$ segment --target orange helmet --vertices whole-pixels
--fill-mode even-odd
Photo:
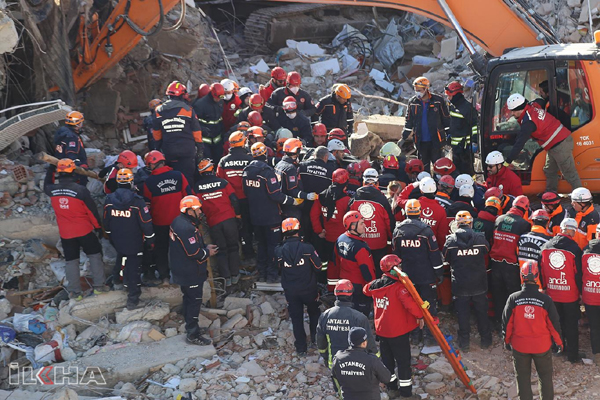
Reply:
[[[327,130],[325,125],[321,123],[316,123],[313,128],[313,136],[327,136]]]
[[[134,168],[138,166],[138,162],[137,157],[133,152],[129,150],[126,150],[122,152],[118,155],[117,162],[123,164],[124,168]]]
[[[340,279],[335,286],[334,292],[335,296],[350,296],[352,295],[354,291],[354,287],[351,281],[347,279]]]
[[[116,179],[117,183],[121,183],[121,184],[133,182],[134,178],[134,176],[131,170],[127,168],[123,168],[117,171]]]
[[[244,147],[247,139],[243,132],[239,131],[234,131],[229,137],[229,143],[231,148],[240,147]]]
[[[513,201],[512,206],[515,207],[521,208],[522,210],[527,211],[529,207],[530,203],[528,198],[523,195],[521,195],[516,197]]]
[[[251,111],[248,115],[248,122],[253,126],[257,126],[259,127],[263,125],[263,119],[261,114],[257,111]]]
[[[154,99],[150,101],[148,105],[149,109],[153,110],[158,106],[161,104],[162,104],[162,100],[158,99]]]
[[[274,67],[271,72],[271,77],[275,80],[282,81],[286,80],[287,75],[284,69],[280,67]]]
[[[439,159],[434,163],[434,173],[440,175],[448,175],[452,173],[456,170],[456,168],[452,161],[448,158],[444,157]]]
[[[283,151],[283,147],[285,143],[288,139],[289,138],[279,138],[281,139],[277,139],[276,144],[276,148],[277,152],[279,152]]]
[[[77,111],[72,111],[67,114],[67,115],[65,119],[65,124],[67,125],[76,126],[83,122],[84,120],[84,116],[81,112]]]
[[[404,210],[406,215],[411,216],[420,216],[421,212],[421,205],[419,201],[415,199],[411,199],[407,201],[407,202]]]
[[[202,206],[201,200],[196,196],[194,195],[188,195],[183,198],[180,202],[180,212],[184,213],[185,212],[189,209],[200,209]]]
[[[298,219],[294,218],[286,218],[282,223],[282,233],[301,230],[300,229],[300,224]]]
[[[56,169],[57,172],[62,173],[71,173],[75,170],[76,166],[74,161],[68,158],[66,158],[58,161]]]
[[[344,99],[350,99],[351,97],[351,91],[349,87],[345,84],[336,84],[338,85],[334,85],[334,93],[338,96]]]
[[[178,81],[174,81],[168,85],[167,89],[165,94],[168,96],[172,96],[179,97],[184,95],[187,94],[187,87]]]
[[[289,73],[288,73],[286,81],[287,86],[300,86],[301,84],[301,76],[298,72],[294,71],[293,71]]]
[[[148,165],[157,163],[161,161],[165,161],[165,156],[160,151],[156,150],[153,150],[146,154],[144,158],[144,162]]]
[[[290,153],[294,154],[299,153],[299,152],[302,147],[302,143],[299,139],[295,138],[289,138],[291,139],[287,139],[284,143],[283,150],[284,153]]]
[[[254,158],[262,156],[265,156],[267,153],[267,147],[264,143],[260,142],[256,142],[258,143],[254,143],[251,147],[251,151],[252,155]]]
[[[471,215],[468,211],[460,211],[456,214],[455,218],[455,222],[460,226],[461,225],[471,225],[473,221],[473,217]]]
[[[255,137],[264,137],[264,129],[258,126],[253,126],[247,130],[247,136],[250,137],[250,136]]]
[[[430,86],[430,82],[428,78],[422,76],[417,78],[416,78],[413,83],[413,87],[418,88],[423,88],[428,89]]]
[[[343,220],[344,229],[349,230],[352,228],[352,224],[357,223],[364,218],[362,216],[359,211],[349,211],[344,215]]]
[[[247,121],[243,121],[239,122],[237,127],[238,131],[240,131],[244,132],[248,130],[251,126],[251,124]]]
[[[213,171],[214,169],[214,163],[209,159],[204,159],[199,162],[199,163],[197,167],[198,168],[198,172],[201,174]]]
[[[501,213],[502,209],[502,205],[500,200],[499,198],[494,196],[489,196],[485,201],[485,207],[489,207],[490,206],[496,208],[498,213]]]
[[[197,97],[198,95],[198,98],[201,98],[205,96],[209,93],[210,93],[210,87],[208,84],[204,83],[199,86]]]
[[[262,109],[264,107],[265,101],[260,94],[254,94],[250,96],[249,104],[251,109],[256,110]]]
[[[346,140],[346,134],[342,129],[338,128],[333,128],[328,134],[328,141],[334,139],[338,139],[342,141]]]
[[[402,260],[395,254],[388,254],[381,259],[380,263],[381,271],[385,273],[387,273],[391,271],[395,267],[400,267]]]

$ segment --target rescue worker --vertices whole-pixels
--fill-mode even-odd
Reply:
[[[278,88],[272,93],[270,98],[266,99],[267,107],[273,110],[277,113],[281,112],[285,97],[291,96],[296,99],[298,113],[304,114],[307,118],[311,118],[316,111],[316,108],[310,95],[304,90],[300,88],[301,84],[301,77],[299,73],[294,71],[288,73],[286,80],[286,86]]]
[[[349,196],[354,197],[356,190],[362,186],[362,176],[365,170],[370,167],[369,161],[365,160],[359,160],[361,161],[351,163],[347,168],[349,175],[349,180],[347,188],[347,192]]]
[[[531,217],[532,226],[530,232],[524,234],[519,238],[518,245],[518,260],[521,267],[526,263],[531,262],[538,266],[541,259],[541,254],[542,248],[552,237],[548,232],[547,228],[549,220],[549,215],[545,210],[539,209],[534,212]],[[540,283],[540,290],[542,287]]]
[[[154,124],[154,120],[156,117],[155,110],[158,106],[162,104],[162,99],[153,99],[148,103],[148,107],[150,111],[150,115],[146,116],[143,121],[143,127],[147,134],[148,147],[149,151],[156,149],[156,144],[152,132],[152,128]]]
[[[582,187],[577,187],[571,194],[571,206],[566,209],[565,216],[576,220],[578,224],[574,239],[578,244],[581,249],[585,248],[590,240],[593,238],[597,227],[600,222],[600,214],[593,202],[593,198],[589,189]]]
[[[368,317],[370,310],[370,300],[363,294],[362,289],[365,284],[371,281],[375,278],[375,267],[373,263],[373,258],[369,247],[362,238],[366,231],[365,221],[360,212],[356,211],[348,211],[343,218],[343,224],[346,231],[338,237],[334,249],[334,258],[333,263],[330,263],[327,272],[327,277],[329,285],[336,283],[340,279],[347,279],[351,281],[354,286],[354,293],[353,298],[354,308]]]
[[[275,167],[275,171],[281,183],[281,189],[282,193],[296,199],[300,199],[314,201],[318,197],[317,193],[313,192],[308,193],[304,192],[298,169],[298,159],[302,145],[299,139],[292,138],[285,141],[283,150],[285,154]],[[282,204],[282,214],[287,217],[301,218],[301,208],[288,204]]]
[[[506,104],[512,115],[521,125],[517,138],[506,161],[510,164],[518,155],[527,141],[532,137],[546,152],[546,160],[543,170],[546,177],[546,191],[558,191],[558,171],[574,190],[582,186],[575,164],[573,154],[574,141],[570,131],[556,118],[545,111],[530,104],[521,94],[515,93],[509,97]]]
[[[536,282],[539,278],[539,270],[532,262],[523,266],[520,271],[524,284],[521,290],[512,294],[508,299],[502,317],[502,327],[505,349],[512,350],[514,367],[517,383],[517,394],[521,400],[533,400],[533,394],[531,384],[531,364],[533,360],[538,376],[538,391],[543,399],[553,399],[554,395],[552,378],[553,374],[552,359],[552,345],[557,346],[558,352],[562,352],[561,328],[556,307],[550,296],[539,291]]]
[[[279,67],[274,67],[271,71],[271,78],[266,85],[260,85],[259,89],[259,93],[263,99],[269,99],[274,91],[279,88],[284,87],[286,83],[287,74],[283,68]]]
[[[119,169],[116,179],[118,185],[117,189],[106,197],[103,216],[104,229],[117,253],[117,271],[113,271],[113,282],[117,281],[122,272],[123,284],[128,293],[126,307],[129,311],[143,306],[139,300],[141,293],[141,267],[144,248],[152,249],[154,245],[154,234],[149,209],[143,198],[135,193],[133,185],[134,176],[130,169]]]
[[[417,178],[420,173],[424,171],[424,167],[423,162],[419,159],[412,159],[407,161],[405,167],[405,171],[407,175],[409,180],[406,184],[412,183],[418,181]]]
[[[327,129],[324,124],[320,123],[316,123],[313,127],[312,133],[313,137],[312,144],[313,147],[324,146],[328,145],[327,144]]]
[[[248,263],[256,257],[253,245],[253,239],[250,214],[250,210],[247,198],[243,188],[243,182],[242,177],[244,168],[253,160],[252,156],[247,152],[245,147],[247,139],[242,131],[236,131],[229,136],[230,152],[220,160],[218,165],[216,175],[221,178],[227,180],[233,189],[238,201],[242,223],[242,227],[239,233],[244,260]]]
[[[282,109],[278,114],[277,119],[281,127],[285,128],[291,131],[296,139],[297,137],[308,144],[312,141],[312,133],[310,119],[303,114],[298,112],[296,100],[293,96],[288,96],[283,100]]]
[[[487,297],[488,287],[488,280],[486,268],[486,257],[489,251],[489,244],[482,233],[476,232],[472,229],[473,217],[466,211],[460,211],[455,218],[457,229],[447,237],[442,253],[446,264],[450,266],[452,278],[452,294],[454,298],[454,305],[458,318],[458,344],[460,349],[467,353],[470,349],[470,326],[471,302],[474,309],[477,321],[478,330],[481,338],[480,344],[482,349],[488,349],[492,344],[492,332],[490,322],[488,318],[488,301]]]
[[[258,243],[257,268],[259,275],[258,282],[275,283],[279,281],[278,273],[275,261],[275,247],[281,240],[281,213],[279,205],[300,205],[299,201],[283,193],[279,182],[272,167],[267,164],[267,148],[263,143],[257,142],[251,148],[253,159],[244,169],[242,176],[243,188],[247,198],[250,211],[250,218],[255,237]]]
[[[484,199],[491,197],[495,197],[499,199],[501,208],[498,215],[505,214],[512,206],[513,201],[516,196],[505,195],[501,187],[491,187],[485,191],[484,195]]]
[[[446,133],[450,125],[450,116],[444,99],[440,96],[430,92],[430,83],[428,79],[424,77],[419,77],[414,80],[413,85],[416,95],[409,100],[405,126],[402,135],[402,139],[407,140],[413,134],[415,143],[419,156],[423,163],[425,171],[430,171],[431,164],[440,158],[442,148],[445,144],[446,138]]]
[[[222,119],[223,117],[223,128],[226,133],[229,129],[237,123],[237,119],[235,115],[242,105],[242,101],[241,101],[236,93],[236,84],[234,80],[228,79],[224,79],[220,82],[224,89],[223,108]]]
[[[200,198],[202,205],[202,210],[206,217],[211,239],[220,250],[216,257],[220,276],[225,279],[226,288],[237,284],[240,278],[239,267],[240,263],[238,239],[239,235],[238,230],[242,223],[238,199],[232,186],[228,181],[215,175],[214,170],[214,163],[208,159],[204,159],[198,165],[199,176],[192,191]]]
[[[358,189],[349,204],[349,211],[359,211],[364,219],[366,227],[366,232],[362,237],[370,248],[376,270],[376,276],[380,278],[381,272],[378,266],[380,261],[388,252],[388,244],[392,239],[392,235],[395,224],[395,219],[392,213],[390,204],[385,196],[378,188],[378,174],[376,170],[372,168],[368,168],[363,174],[363,186]]]
[[[98,176],[105,179],[104,186],[104,193],[109,194],[114,192],[118,186],[116,179],[117,174],[120,169],[126,168],[132,170],[138,166],[137,156],[131,150],[126,150],[120,153],[115,163],[102,169],[99,173]]]
[[[197,96],[196,100],[197,100],[204,97],[210,93],[210,87],[208,84],[204,83],[202,83],[199,87],[197,92]]]
[[[287,218],[282,222],[281,227],[283,242],[275,248],[275,255],[281,274],[281,283],[288,306],[288,311],[292,324],[295,339],[294,344],[298,356],[305,356],[308,349],[306,333],[304,327],[304,306],[306,306],[309,319],[309,330],[312,344],[316,346],[316,333],[320,312],[318,300],[319,296],[317,284],[317,273],[321,268],[321,261],[312,245],[308,243],[304,243],[299,236],[300,224],[296,218]]]
[[[344,159],[347,149],[341,140],[333,139],[328,142],[327,147],[328,150],[331,155],[332,162],[336,167],[340,168],[344,168],[347,164]]]
[[[477,217],[477,211],[473,205],[474,189],[472,185],[464,184],[458,188],[458,198],[446,209],[447,217],[451,219],[455,218],[459,211],[467,211],[473,216]]]
[[[327,132],[335,128],[339,128],[345,132],[348,137],[353,133],[354,120],[352,106],[350,101],[351,97],[351,89],[345,84],[335,84],[330,94],[320,99],[316,106],[316,110],[313,116],[313,121],[321,123],[326,126]]]
[[[239,122],[244,121],[249,121],[249,115],[253,110],[259,113],[264,123],[271,129],[277,130],[277,129],[281,128],[277,119],[277,115],[274,110],[268,107],[265,107],[265,101],[260,94],[252,94],[249,98],[249,105],[245,108],[240,111],[237,117]]]
[[[187,104],[187,88],[178,81],[173,81],[167,88],[166,93],[168,100],[155,109],[155,118],[152,130],[154,139],[156,143],[156,149],[162,152],[168,165],[175,170],[183,173],[187,181],[192,185],[196,167],[196,159],[202,159],[204,154],[203,133],[194,108]]]
[[[223,135],[226,130],[223,120],[225,92],[224,86],[220,83],[214,83],[210,85],[210,93],[202,98],[195,100],[192,106],[197,115],[202,132],[202,140],[204,144],[204,151],[203,156],[218,162],[223,154]]]
[[[102,258],[102,247],[95,232],[101,230],[100,221],[96,206],[87,187],[77,183],[77,178],[73,173],[77,164],[70,158],[64,158],[58,161],[57,167],[51,166],[48,170],[44,182],[44,191],[50,198],[51,204],[55,214],[64,255],[66,263],[65,268],[65,277],[68,282],[66,288],[69,293],[69,298],[79,300],[83,298],[83,293],[80,281],[80,248],[84,251],[88,258],[92,275],[93,294],[99,294],[109,291],[105,285],[104,264]],[[54,171],[58,173],[58,183],[53,183]]]
[[[247,87],[243,87],[238,91],[238,96],[241,100],[241,104],[240,108],[236,113],[236,118],[243,109],[249,106],[249,103],[250,97],[253,93],[251,89]]]
[[[495,316],[499,319],[501,315],[509,295],[519,290],[520,285],[520,281],[518,257],[518,241],[520,236],[530,231],[531,226],[524,216],[529,207],[529,200],[524,196],[519,196],[513,201],[513,205],[507,213],[498,217],[495,222],[492,247],[490,253],[490,267],[492,271],[492,292],[495,312]]]
[[[596,228],[596,239],[591,240],[584,250],[582,261],[582,302],[585,307],[585,312],[589,322],[590,330],[590,339],[593,356],[593,360],[596,365],[600,365],[600,289],[600,276],[598,267],[600,263],[600,234],[600,230],[598,226]]]
[[[488,174],[486,184],[488,188],[495,187],[502,188],[503,193],[507,195],[518,196],[523,194],[521,179],[508,166],[504,166],[505,160],[502,154],[498,151],[492,151],[487,156],[485,161]]]
[[[445,94],[449,101],[449,108],[450,122],[448,134],[454,160],[458,170],[462,173],[466,173],[470,175],[474,175],[473,154],[477,148],[477,129],[478,115],[477,111],[473,106],[464,96],[464,90],[462,84],[456,80],[448,84],[445,88]]]
[[[392,375],[398,369],[397,380],[387,384],[389,397],[394,398],[398,396],[402,398],[421,398],[417,395],[413,396],[412,391],[411,353],[409,336],[410,332],[418,328],[422,330],[424,326],[423,313],[421,309],[400,281],[396,268],[400,269],[402,261],[396,254],[385,255],[381,262],[380,268],[383,272],[383,276],[365,285],[363,291],[366,296],[372,297],[374,306],[374,318],[375,330],[380,342],[381,360]]]
[[[435,195],[435,199],[446,211],[453,202],[451,199],[451,195],[455,187],[455,182],[454,178],[450,175],[447,175],[440,177],[437,183],[437,191]]]
[[[352,327],[348,334],[348,342],[350,346],[345,350],[339,351],[335,356],[332,367],[332,376],[339,391],[340,398],[344,400],[380,400],[380,391],[379,384],[382,383],[389,385],[395,377],[390,372],[378,357],[367,352],[368,335],[365,329],[361,327]]]
[[[421,203],[417,200],[412,199],[407,201],[404,210],[406,216],[405,220],[396,225],[392,241],[393,251],[403,262],[403,270],[408,276],[423,300],[429,302],[430,306],[429,310],[432,316],[437,316],[437,295],[436,284],[442,284],[444,279],[443,270],[443,262],[436,238],[430,226],[421,221]],[[434,345],[435,341],[427,328],[424,334],[424,342],[425,346]],[[415,334],[414,339],[418,339]]]
[[[550,240],[542,247],[540,269],[543,280],[541,285],[546,288],[546,294],[551,297],[555,304],[560,320],[560,324],[564,346],[568,359],[572,363],[577,363],[581,361],[581,357],[579,353],[579,339],[578,324],[580,317],[580,310],[579,299],[582,287],[582,259],[583,253],[574,239],[578,228],[577,221],[572,218],[565,218],[561,223],[561,232]]]
[[[318,350],[326,365],[330,369],[332,368],[333,358],[337,352],[347,348],[347,343],[348,332],[355,327],[360,327],[366,330],[367,336],[367,351],[372,354],[378,354],[377,345],[373,336],[368,318],[360,312],[352,308],[353,305],[352,300],[354,289],[353,283],[346,279],[340,279],[335,286],[334,293],[336,299],[334,306],[323,312],[319,318],[316,334],[317,344]]]
[[[55,150],[54,155],[58,160],[67,158],[73,160],[76,166],[83,168],[88,169],[87,155],[83,143],[80,136],[83,126],[84,116],[81,112],[75,111],[70,111],[65,118],[65,126],[60,127],[54,134],[54,144]],[[84,186],[88,183],[88,178],[82,175],[76,174],[78,183]]]
[[[318,254],[323,262],[321,284],[325,279],[331,291],[336,283],[335,279],[330,282],[327,278],[327,264],[332,258],[335,244],[339,236],[346,230],[343,223],[343,217],[347,210],[350,199],[345,190],[347,186],[349,178],[348,172],[343,169],[336,169],[332,176],[332,184],[326,189],[319,193],[319,197],[314,201],[310,213],[311,223],[314,235],[321,240],[315,241]]]
[[[301,162],[298,167],[300,178],[303,184],[304,189],[308,192],[313,192],[320,193],[325,190],[331,185],[333,173],[336,169],[334,164],[329,162],[328,161],[329,152],[327,148],[323,146],[319,146],[315,150],[312,157]]]
[[[486,240],[491,246],[493,243],[493,238],[495,226],[495,222],[499,214],[501,214],[501,208],[500,201],[497,197],[491,196],[485,200],[485,208],[477,213],[477,217],[473,223],[473,229],[474,231],[483,233]]]
[[[443,176],[449,175],[454,178],[458,176],[460,172],[459,171],[452,161],[452,160],[446,157],[443,157],[436,160],[433,165],[433,172],[435,179],[439,180]]]
[[[202,345],[210,345],[212,340],[203,335],[203,331],[198,324],[198,318],[202,304],[203,290],[203,285],[207,278],[207,259],[218,254],[218,247],[213,244],[205,245],[199,228],[201,223],[202,204],[198,197],[190,195],[181,199],[179,215],[174,219],[170,227],[169,236],[169,262],[172,267],[171,271],[174,284],[179,284],[183,295],[183,312],[186,334],[186,341],[191,344]]]
[[[542,194],[541,202],[543,207],[548,213],[550,218],[549,223],[547,228],[552,237],[560,232],[560,223],[565,217],[566,211],[560,203],[561,199],[557,192],[546,192]]]
[[[184,197],[192,193],[190,186],[185,176],[180,172],[166,165],[165,156],[155,149],[146,155],[146,162],[152,172],[144,184],[143,196],[150,207],[154,232],[156,237],[154,250],[155,266],[158,278],[168,285],[170,274],[168,253],[169,249],[169,228],[174,219],[179,215],[179,204]],[[149,271],[151,276],[153,271]]]
[[[384,159],[382,163],[382,172],[379,178],[379,183],[380,187],[387,187],[391,181],[396,180],[402,182],[406,185],[409,180],[404,167],[405,165],[402,166],[399,160],[396,156],[392,155],[387,155]]]

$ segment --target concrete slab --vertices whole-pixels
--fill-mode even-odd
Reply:
[[[46,244],[56,245],[59,238],[58,228],[55,221],[53,212],[52,215],[40,216],[29,216],[21,218],[6,218],[0,220],[0,236],[11,239],[27,240],[33,238],[41,239]]]
[[[401,135],[405,125],[405,117],[374,115],[362,121],[367,124],[368,130],[380,136],[382,140],[386,141],[397,140],[401,140]]]

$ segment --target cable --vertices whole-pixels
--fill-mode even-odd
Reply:
[[[180,28],[183,23],[184,19],[185,19],[186,13],[187,8],[185,0],[180,0],[180,2],[182,10],[180,16],[178,20],[174,25],[170,27],[166,27],[162,29],[163,31],[168,32],[174,31]]]

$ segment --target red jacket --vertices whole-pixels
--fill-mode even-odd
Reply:
[[[368,245],[359,237],[348,232],[339,236],[334,247],[334,263],[330,262],[328,266],[327,273],[328,285],[335,285],[339,279],[348,279],[354,284],[364,285],[375,278],[375,269],[373,259]]]
[[[419,182],[413,182],[405,186],[397,197],[397,202],[401,209],[404,209],[406,202],[410,199],[417,199],[422,196],[419,187]]]
[[[365,220],[366,231],[362,238],[366,242],[370,249],[381,249],[386,247],[392,238],[392,234],[390,224],[390,216],[384,207],[377,202],[368,200],[354,200],[350,207],[349,211],[359,211]]]
[[[260,85],[259,92],[259,93],[265,102],[269,99],[276,88],[273,84],[273,80],[272,79],[266,84],[268,85]]]
[[[188,183],[185,177],[181,172],[173,170],[171,167],[163,166],[152,171],[150,175],[145,182],[143,195],[147,203],[150,203],[150,211],[154,225],[161,226],[169,226],[180,213],[179,205],[182,198],[192,193]]]
[[[326,232],[325,240],[329,242],[335,242],[339,236],[345,232],[342,219],[348,209],[348,204],[350,200],[350,196],[344,196],[336,201],[335,210],[331,218],[327,220],[327,208],[322,205],[319,199],[315,200],[310,212],[310,216],[313,230],[317,235],[321,233],[324,228]]]
[[[445,209],[434,199],[430,199],[424,196],[423,196],[418,199],[421,205],[421,221],[422,221],[431,227],[438,242],[439,248],[443,248],[445,243],[446,237],[449,233],[449,221],[448,221]]]
[[[365,295],[373,298],[374,308],[374,322],[377,335],[386,338],[394,338],[405,334],[415,329],[418,325],[416,320],[424,317],[421,309],[417,304],[402,283],[386,274],[382,278],[372,281],[363,287],[363,292]]]
[[[568,303],[578,301],[580,293],[579,287],[581,279],[581,264],[582,252],[573,239],[560,233],[545,244],[542,248],[540,272],[542,276],[542,284],[546,288],[546,292],[555,302]]]
[[[245,199],[246,197],[243,189],[242,176],[244,168],[253,160],[252,156],[247,152],[245,148],[238,147],[230,149],[229,154],[221,158],[218,165],[216,175],[221,178],[226,179],[232,186],[238,199]]]
[[[497,173],[493,175],[489,175],[486,181],[487,188],[498,187],[502,186],[503,193],[506,195],[518,196],[523,194],[521,180],[514,171],[507,167],[501,167]]]
[[[583,280],[582,289],[582,299],[584,304],[597,306],[600,305],[600,239],[593,239],[585,249],[582,259]]]
[[[212,227],[226,220],[235,218],[239,211],[236,214],[237,204],[237,198],[231,185],[226,180],[213,175],[202,174],[195,182],[194,193],[201,199],[202,205],[202,211],[206,216],[207,224]]]
[[[495,226],[493,236],[493,244],[489,255],[491,260],[500,262],[504,262],[518,266],[518,241],[521,235],[530,231],[531,225],[522,217],[523,212],[515,208],[511,208],[508,213],[498,217],[495,222]]]
[[[235,114],[240,108],[242,102],[235,93],[229,101],[224,101],[222,117],[225,131],[229,130],[231,127],[237,123],[237,118]]]
[[[519,124],[526,115],[536,125],[536,130],[530,135],[545,151],[550,149],[571,135],[571,133],[567,128],[563,126],[559,120],[542,109],[528,104],[525,108],[525,110],[518,119]]]

